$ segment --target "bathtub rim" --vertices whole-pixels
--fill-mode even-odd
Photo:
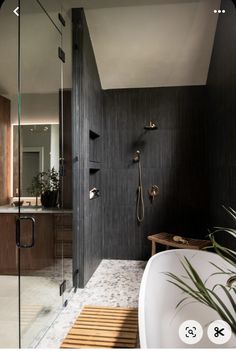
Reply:
[[[139,330],[139,334],[140,348],[143,349],[148,349],[147,342],[147,338],[145,326],[145,301],[146,289],[145,289],[150,269],[150,267],[153,261],[157,259],[157,256],[166,255],[168,255],[178,253],[183,257],[185,252],[189,254],[189,253],[194,254],[192,255],[198,254],[202,255],[203,253],[208,255],[210,256],[219,257],[222,259],[219,255],[214,252],[210,252],[205,250],[187,249],[170,249],[172,250],[168,250],[157,253],[151,257],[148,261],[143,274],[140,286],[139,296],[138,303],[138,312]]]

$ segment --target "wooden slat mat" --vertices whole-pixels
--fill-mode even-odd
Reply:
[[[89,306],[85,306],[66,337],[62,343],[60,348],[137,348],[138,328],[138,311],[134,308],[117,308]]]

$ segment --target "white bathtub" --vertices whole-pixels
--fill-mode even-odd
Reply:
[[[141,348],[197,348],[236,347],[236,337],[232,334],[231,340],[223,345],[218,345],[214,344],[208,339],[207,332],[208,325],[213,321],[221,319],[217,313],[208,307],[196,302],[189,304],[176,313],[176,305],[183,297],[183,293],[175,286],[167,281],[168,277],[162,272],[170,272],[179,275],[185,273],[179,261],[186,256],[197,270],[202,279],[204,279],[217,270],[208,262],[212,262],[223,268],[224,267],[233,268],[216,254],[203,251],[189,250],[177,249],[179,250],[171,250],[162,252],[155,255],[149,260],[145,269],[140,288],[139,305],[139,321],[140,343]],[[203,326],[203,336],[200,342],[194,345],[188,345],[180,340],[178,332],[180,324],[186,320],[196,320]],[[220,283],[225,284],[228,278],[224,275],[215,275],[208,280],[208,287],[211,288],[216,283]]]

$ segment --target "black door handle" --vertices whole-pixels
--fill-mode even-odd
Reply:
[[[35,219],[32,217],[26,216],[28,217],[17,217],[16,222],[16,246],[20,248],[31,248],[34,246],[35,242]],[[28,244],[21,244],[21,233],[20,222],[23,221],[31,221],[32,225],[32,231],[31,242]]]

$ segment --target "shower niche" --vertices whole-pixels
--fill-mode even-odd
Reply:
[[[101,154],[101,139],[100,135],[92,130],[90,130],[89,133],[89,194],[90,200],[92,200],[98,198],[100,194],[100,174],[101,158],[100,160]]]

